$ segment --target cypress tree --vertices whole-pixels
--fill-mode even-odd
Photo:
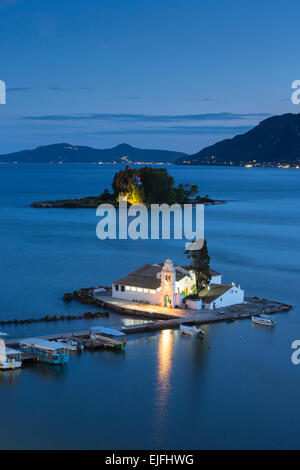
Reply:
[[[207,288],[211,279],[210,268],[210,258],[208,252],[206,239],[204,243],[201,249],[197,250],[186,250],[185,253],[190,261],[189,269],[195,272],[196,286],[196,292],[198,296],[201,290]]]

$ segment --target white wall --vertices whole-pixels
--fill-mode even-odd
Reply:
[[[176,295],[175,293],[175,305],[179,307],[182,305],[182,302],[185,297],[186,296],[179,294],[181,293],[177,293]]]
[[[119,285],[119,290],[116,290],[114,285],[113,284],[112,297],[130,301],[138,301],[147,302],[153,305],[155,305],[159,303],[160,296],[160,292],[156,290],[155,293],[148,292],[146,293],[144,292],[128,290],[128,286],[125,286],[125,291],[120,291],[121,287]]]
[[[213,284],[222,284],[222,275],[218,275],[216,276],[212,276],[210,283]]]
[[[212,276],[210,283],[213,284],[222,284],[222,274],[218,274],[220,275]],[[195,273],[193,271],[189,271],[190,276],[191,274],[192,280],[192,285],[195,285],[196,281],[195,277]]]
[[[192,280],[189,276],[184,276],[180,281],[176,281],[176,293],[179,292],[179,293],[183,292],[185,287],[187,287],[189,290],[189,294],[191,288],[194,284]],[[186,286],[185,282],[187,279],[188,283]]]
[[[186,302],[187,308],[197,310],[201,310],[202,308],[202,300],[188,299],[186,299]]]
[[[236,286],[233,286],[231,289],[217,299],[216,298],[215,304],[215,308],[220,308],[238,304],[242,303],[244,300],[244,291]],[[212,304],[205,304],[205,308],[208,309],[213,310],[214,308],[214,302],[210,303]]]

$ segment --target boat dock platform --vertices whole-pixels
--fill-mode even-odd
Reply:
[[[242,319],[249,318],[254,315],[265,314],[269,314],[288,311],[292,309],[292,306],[285,303],[254,297],[246,297],[243,303],[217,309],[213,310],[197,310],[189,309],[160,307],[153,305],[113,298],[110,291],[104,292],[95,288],[79,289],[73,293],[73,298],[78,301],[85,304],[91,304],[96,307],[108,309],[133,318],[142,318],[154,320],[180,319],[185,322],[194,321],[199,324],[230,320]]]
[[[98,301],[105,303],[105,307],[136,318],[148,318],[148,322],[117,327],[113,328],[128,334],[151,332],[167,329],[172,329],[179,328],[181,324],[196,325],[201,325],[219,322],[232,321],[251,318],[253,315],[270,314],[289,311],[292,307],[290,305],[270,300],[254,298],[246,298],[244,303],[215,310],[201,310],[199,311],[188,309],[169,309],[159,307],[159,312],[157,311],[158,307],[125,302],[118,299],[113,299],[107,296],[102,296]],[[105,347],[104,343],[89,340],[90,330],[76,331],[39,336],[38,339],[55,340],[60,338],[73,340],[91,350],[98,348]],[[22,338],[6,340],[6,345],[17,349]],[[22,360],[31,360],[35,357],[22,351]],[[164,317],[164,320],[156,319],[158,314],[160,318]]]

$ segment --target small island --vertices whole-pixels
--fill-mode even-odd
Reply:
[[[76,199],[54,200],[41,201],[32,203],[30,207],[41,208],[97,208],[100,204],[107,203],[117,206],[120,196],[126,196],[127,200],[130,205],[137,204],[146,204],[146,205],[163,203],[172,204],[185,204],[189,203],[208,204],[219,204],[227,202],[225,201],[211,199],[208,195],[204,196],[200,196],[198,186],[189,184],[180,184],[176,187],[174,179],[165,168],[154,168],[147,166],[140,168],[132,168],[126,165],[126,168],[116,173],[113,179],[111,193],[107,188],[100,196],[88,196]]]

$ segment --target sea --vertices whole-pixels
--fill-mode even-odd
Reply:
[[[0,372],[0,392],[1,410],[0,449],[299,449],[300,445],[300,366],[292,362],[293,342],[300,339],[300,169],[222,167],[185,167],[168,165],[167,169],[177,183],[198,184],[200,194],[227,201],[227,204],[205,206],[205,232],[212,268],[222,273],[224,283],[236,282],[245,290],[245,294],[285,302],[293,306],[291,311],[274,315],[276,327],[253,326],[250,320],[204,325],[205,335],[203,339],[183,337],[175,330],[129,335],[125,354],[102,350],[71,354],[69,363],[63,367],[25,362],[21,370]],[[2,164],[0,168],[0,320],[38,318],[47,315],[78,315],[96,308],[73,301],[67,304],[62,301],[63,294],[84,287],[106,285],[144,264],[170,259],[179,264],[186,264],[185,240],[98,240],[95,228],[99,220],[94,209],[41,209],[29,207],[32,201],[72,198],[99,194],[110,185],[114,174],[122,166],[110,165]],[[143,321],[111,312],[109,318],[2,326],[0,330],[15,338],[86,329],[94,325],[118,327]]]

